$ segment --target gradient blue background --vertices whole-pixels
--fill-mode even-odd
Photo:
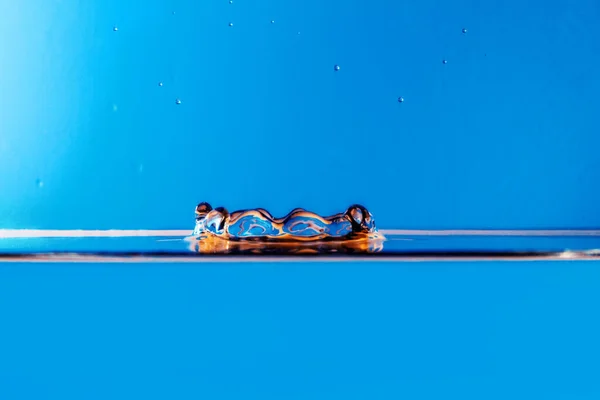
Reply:
[[[597,1],[283,1],[116,1],[0,0],[0,228],[192,228],[194,204],[203,199],[232,209],[262,206],[279,215],[298,205],[323,213],[337,212],[355,201],[371,208],[382,228],[598,228],[599,180],[600,7]],[[596,399],[600,398],[598,263],[564,263],[284,264],[140,265],[0,264],[0,399],[390,399]]]
[[[336,212],[357,201],[371,208],[383,228],[591,228],[600,226],[600,156],[600,121],[595,110],[600,110],[600,4],[596,1],[356,1],[343,0],[249,1],[133,1],[1,0],[0,16],[0,228],[180,228],[191,226],[194,206],[201,199],[233,209],[262,206],[279,215],[298,205],[322,213]]]

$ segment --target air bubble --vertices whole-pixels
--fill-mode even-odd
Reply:
[[[176,99],[175,102],[175,104],[180,105],[181,104],[181,100],[180,99]]]
[[[339,71],[340,70],[340,66],[338,65],[334,65],[334,71]]]
[[[119,30],[120,29],[116,26],[114,26],[113,28],[113,32],[114,30],[115,32]]]
[[[276,22],[273,20],[270,21],[272,25],[273,24]]]
[[[402,97],[398,97],[398,99],[397,99],[399,103],[403,103],[404,102],[404,98]]]
[[[159,82],[158,85],[160,87],[164,86],[163,85],[163,82]]]
[[[44,186],[44,182],[40,179],[38,179],[40,178],[36,179],[36,186],[39,186],[37,187],[42,188]]]
[[[463,34],[466,34],[467,32],[467,28],[463,28],[462,31]]]
[[[447,60],[445,59],[443,60],[442,61],[443,64],[447,64]]]
[[[232,27],[233,25],[233,24],[231,21],[229,24],[229,27]]]

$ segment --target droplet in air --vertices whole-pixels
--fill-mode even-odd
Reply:
[[[442,61],[443,64],[447,64],[447,60],[445,59],[443,60]]]
[[[402,97],[398,97],[398,102],[400,103],[404,102],[404,98]]]
[[[467,32],[467,28],[463,28],[462,31],[463,34],[466,34]]]
[[[163,85],[163,82],[159,82],[158,85],[160,87],[164,86]]]
[[[229,24],[229,27],[232,27],[233,25],[233,24],[231,21]]]
[[[334,65],[334,71],[339,71],[340,70],[340,66],[338,65]]]
[[[36,179],[36,185],[40,188],[42,188],[44,186],[44,182],[40,179],[38,179],[40,178]]]
[[[175,102],[175,104],[180,105],[181,104],[181,100],[180,99],[176,99]]]
[[[114,30],[115,32],[119,30],[117,26],[114,26],[113,28],[113,32]]]

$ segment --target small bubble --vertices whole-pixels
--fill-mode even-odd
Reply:
[[[232,27],[233,25],[233,24],[231,21],[229,24],[229,27]]]
[[[176,99],[175,102],[175,104],[180,105],[181,104],[181,100],[180,99]]]
[[[40,179],[38,179],[40,178],[36,179],[36,185],[40,188],[42,188],[44,186],[44,182]]]
[[[462,31],[463,34],[466,34],[467,32],[467,28],[463,28]]]
[[[233,4],[233,0],[229,0],[229,4]]]
[[[113,112],[117,112],[118,110],[118,106],[115,104],[114,103],[112,107],[113,111]]]
[[[340,70],[340,66],[338,65],[334,65],[334,71],[339,71]]]
[[[443,60],[442,61],[443,64],[447,64],[447,60],[445,59]]]
[[[140,173],[142,173],[144,169],[144,165],[142,164],[141,163],[138,167],[139,174]]]
[[[400,103],[404,102],[404,98],[402,97],[398,97],[398,99],[397,99],[399,103]]]
[[[271,20],[271,24],[274,24],[276,22],[273,20]]]
[[[113,32],[114,30],[115,32],[119,30],[120,29],[116,26],[114,26],[113,28]]]
[[[164,86],[163,85],[163,82],[159,82],[158,85],[160,87]]]

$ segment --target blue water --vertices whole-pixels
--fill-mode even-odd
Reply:
[[[231,210],[264,207],[277,216],[299,206],[328,216],[356,202],[366,205],[383,229],[597,229],[600,225],[600,135],[600,74],[600,7],[598,2],[433,0],[413,1],[306,0],[116,1],[85,2],[72,0],[35,2],[0,0],[0,229],[193,229],[195,205],[204,200]],[[599,261],[361,263],[332,263],[0,263],[0,399],[462,399],[599,399]],[[442,249],[518,251],[598,248],[596,238],[500,239],[430,238],[393,244],[398,251]],[[181,250],[182,242],[90,239],[0,239],[2,253],[73,251]]]
[[[332,264],[310,263],[288,264],[204,264],[197,266],[174,264],[85,264],[0,264],[0,391],[3,399],[104,399],[108,398],[181,399],[201,398],[220,399],[379,399],[402,398],[429,399],[449,398],[466,399],[597,399],[600,394],[598,301],[599,263],[562,262],[511,264],[502,263]]]

